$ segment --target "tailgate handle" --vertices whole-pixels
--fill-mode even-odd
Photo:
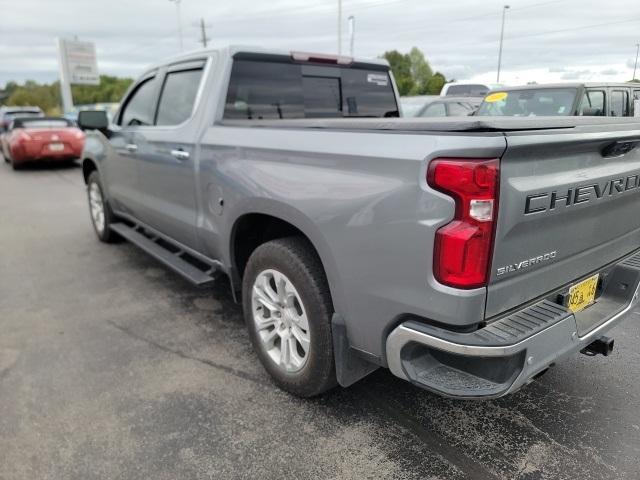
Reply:
[[[640,142],[640,139],[634,139],[630,140],[620,140],[609,144],[602,149],[601,153],[603,157],[617,157],[622,156],[630,152],[636,148]]]

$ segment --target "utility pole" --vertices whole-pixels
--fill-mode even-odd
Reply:
[[[63,113],[67,113],[72,111],[74,107],[68,68],[65,42],[61,37],[56,40],[58,49],[59,61],[60,87]]]
[[[638,61],[638,55],[640,51],[640,43],[637,43],[636,46],[637,48],[635,62],[634,66],[633,77],[632,79],[635,80],[636,76],[636,72]]]
[[[209,39],[206,34],[206,30],[207,26],[203,17],[202,19],[201,17],[199,25],[201,33],[201,37],[200,42],[203,46],[203,48],[206,48],[208,43]]]
[[[354,55],[354,48],[355,26],[355,17],[356,16],[352,15],[348,17],[349,32],[350,40],[350,55],[353,59]]]
[[[169,0],[170,2],[175,3],[177,11],[178,32],[179,36],[180,50],[182,53],[183,49],[183,38],[182,31],[181,12],[180,5],[182,0]]]
[[[502,20],[500,36],[499,50],[498,61],[497,74],[497,78],[496,82],[500,84],[500,76],[502,56],[503,45],[504,33],[505,20],[506,12],[510,7],[509,5],[504,5],[502,12]]]
[[[338,49],[338,55],[341,55],[342,51],[342,0],[338,0],[338,14],[337,25],[338,29],[337,33]]]

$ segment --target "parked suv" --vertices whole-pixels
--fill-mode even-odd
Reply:
[[[634,83],[557,83],[559,84],[532,85],[504,88],[490,92],[484,99],[482,104],[476,114],[478,116],[596,116],[629,117],[640,113],[634,110],[634,100],[640,100],[640,84]]]

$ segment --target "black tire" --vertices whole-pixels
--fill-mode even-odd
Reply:
[[[110,229],[111,224],[114,223],[114,215],[108,202],[104,195],[98,171],[93,171],[89,176],[87,180],[87,196],[89,203],[90,212],[90,217],[94,230],[100,241],[107,243],[114,243],[120,239],[116,233]],[[96,185],[100,192],[102,199],[104,218],[104,227],[102,230],[97,226],[91,213],[91,203],[89,197],[92,185]]]
[[[312,397],[323,393],[337,385],[332,341],[331,322],[333,307],[327,280],[319,257],[308,241],[299,237],[288,237],[271,241],[260,246],[251,254],[244,272],[242,294],[245,320],[253,346],[264,367],[279,387],[299,397]],[[253,286],[258,275],[268,269],[276,270],[284,274],[295,287],[304,306],[308,318],[310,343],[306,361],[300,370],[292,373],[284,370],[269,356],[264,348],[253,318],[252,299]]]

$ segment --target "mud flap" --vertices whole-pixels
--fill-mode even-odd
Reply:
[[[347,334],[346,326],[342,317],[338,314],[333,314],[332,321],[332,332],[336,372],[337,381],[343,387],[347,387],[360,380],[379,368],[380,367],[366,360],[353,349],[350,346]]]

